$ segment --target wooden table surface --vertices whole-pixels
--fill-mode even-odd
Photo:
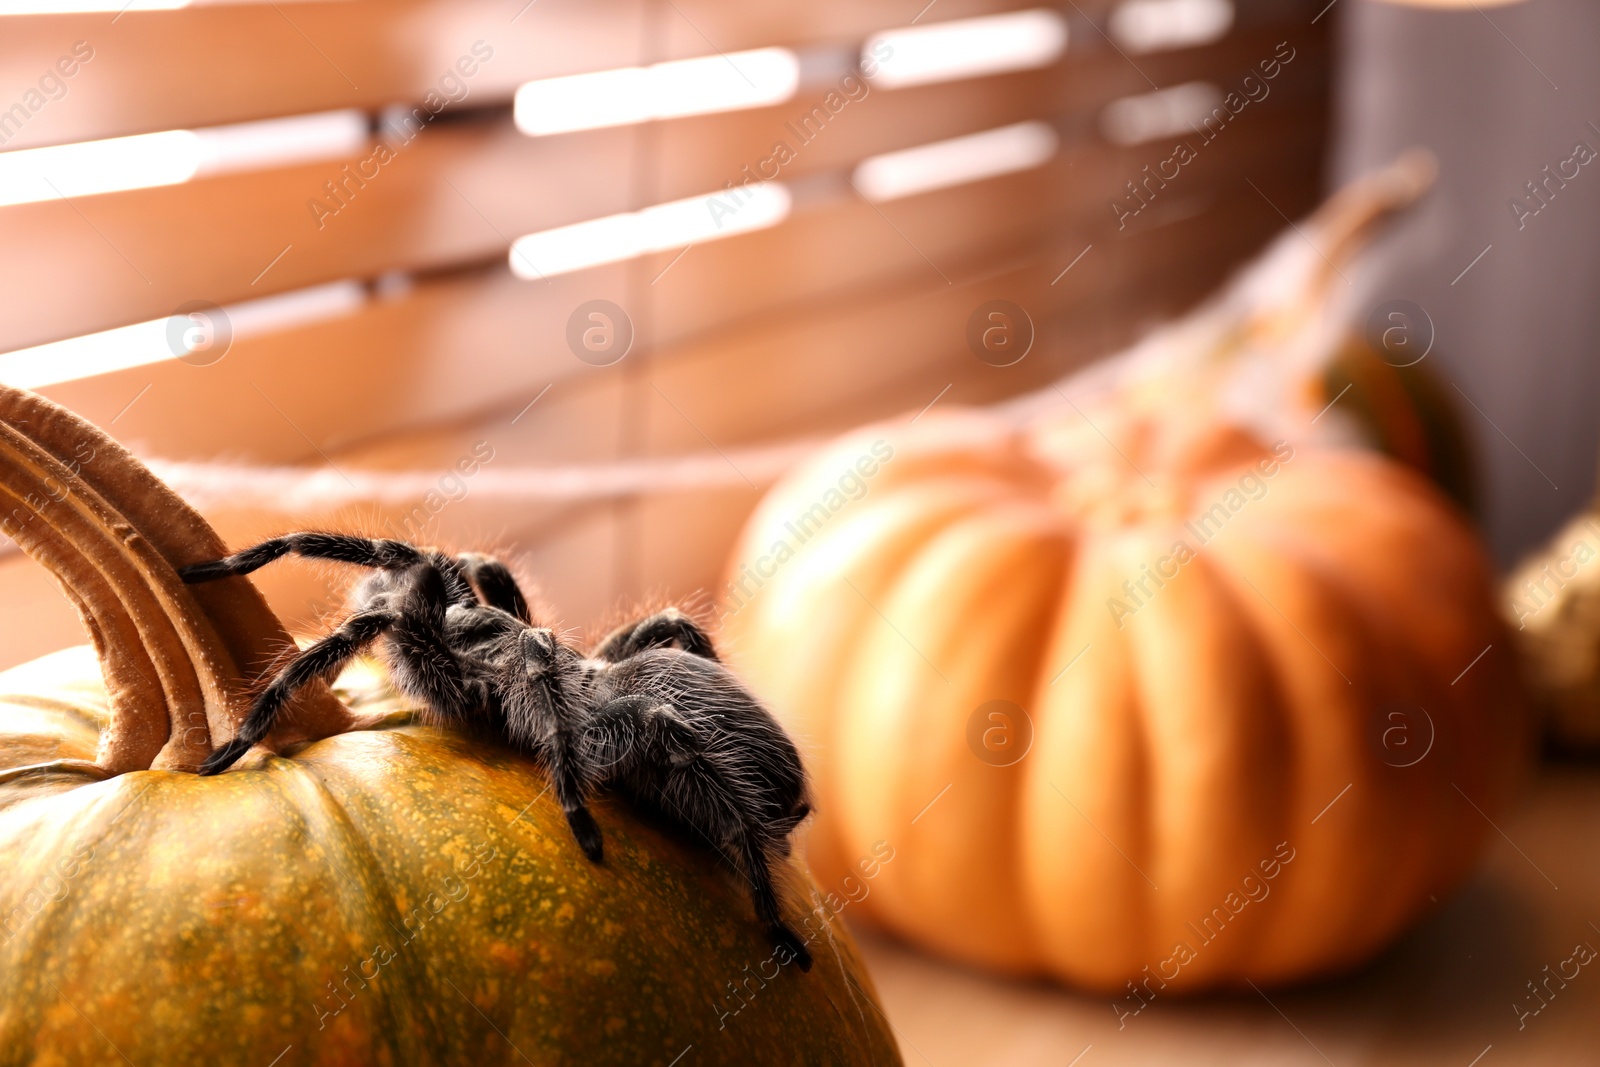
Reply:
[[[1427,1064],[1454,1067],[1500,1067],[1507,1064],[1600,1064],[1600,957],[1582,968],[1537,1014],[1527,982],[1541,982],[1582,944],[1600,951],[1600,765],[1546,764],[1513,811],[1498,824],[1477,873],[1387,953],[1355,975],[1309,987],[1156,1002],[1120,1030],[1108,998],[1077,994],[1047,984],[997,979],[936,959],[869,929],[856,929],[908,1067],[1035,1067],[1105,1067],[1112,1064],[1287,1065]]]

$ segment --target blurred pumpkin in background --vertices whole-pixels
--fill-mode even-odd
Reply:
[[[1424,363],[1398,366],[1385,359],[1385,350],[1354,334],[1340,348],[1323,376],[1321,396],[1326,404],[1342,402],[1343,412],[1357,425],[1360,438],[1375,449],[1422,474],[1438,486],[1469,515],[1476,515],[1479,497],[1474,456],[1457,407],[1439,379]]]
[[[1504,582],[1504,606],[1524,667],[1531,695],[1550,739],[1568,749],[1593,752],[1600,749],[1600,498],[1600,493],[1542,547],[1522,560]]]
[[[732,657],[807,745],[820,800],[809,852],[818,872],[846,871],[867,840],[894,840],[903,859],[861,910],[932,949],[1000,970],[1046,974],[1100,989],[1178,990],[1297,979],[1350,967],[1377,952],[1471,866],[1491,813],[1503,805],[1527,750],[1524,705],[1494,603],[1492,568],[1464,518],[1416,470],[1465,505],[1473,496],[1469,456],[1451,405],[1419,362],[1432,333],[1353,333],[1355,259],[1377,230],[1432,185],[1434,161],[1415,151],[1341,191],[1196,310],[1065,382],[984,413],[935,411],[845,437],[777,486],[750,519],[730,565],[725,632]],[[850,470],[864,498],[845,507],[840,491]]]
[[[839,441],[775,488],[748,523],[730,570],[738,597],[723,620],[730,657],[802,741],[816,780],[818,817],[808,848],[821,878],[839,877],[880,838],[898,850],[862,907],[872,919],[933,950],[999,970],[1045,974],[1106,991],[1149,981],[1169,990],[1299,979],[1348,967],[1369,958],[1466,873],[1513,784],[1526,749],[1524,706],[1494,603],[1492,567],[1463,518],[1422,478],[1372,453],[1269,443],[1208,416],[1059,412],[1020,430],[988,414],[932,410],[915,421],[872,426]],[[815,508],[865,456],[875,456],[862,498],[826,515]]]
[[[575,846],[541,769],[524,757],[420,726],[377,667],[352,666],[332,693],[319,684],[302,694],[271,747],[288,753],[212,779],[190,773],[247,708],[249,683],[289,647],[288,636],[247,581],[188,588],[174,569],[223,552],[207,525],[107,436],[46,400],[0,386],[0,491],[11,536],[55,574],[95,642],[0,674],[0,1058],[9,1062],[510,1064],[519,1062],[673,1064],[693,1046],[696,1062],[893,1064],[901,1061],[847,931],[796,859],[783,881],[787,911],[819,916],[818,966],[807,975],[779,965],[739,881],[705,850],[602,799],[596,812],[606,834],[607,863],[591,865]]]

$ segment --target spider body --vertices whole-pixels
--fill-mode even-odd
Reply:
[[[270,540],[225,558],[188,567],[179,572],[190,584],[246,574],[288,553],[376,568],[351,594],[351,612],[337,628],[290,660],[261,691],[235,737],[208,757],[200,773],[218,774],[266,736],[293,691],[315,679],[330,679],[351,658],[379,639],[396,687],[417,701],[434,723],[459,725],[528,753],[544,764],[575,840],[593,862],[603,861],[603,840],[584,798],[606,788],[696,834],[746,878],[757,914],[776,943],[809,970],[810,952],[781,916],[770,865],[789,853],[789,834],[809,812],[806,778],[795,746],[766,709],[720,662],[708,637],[689,617],[671,609],[620,627],[586,657],[531,620],[527,603],[507,567],[488,556],[453,556],[401,542],[306,531]]]

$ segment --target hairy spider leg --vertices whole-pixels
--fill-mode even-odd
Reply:
[[[753,830],[728,794],[720,788],[704,788],[699,802],[720,809],[719,823],[731,829],[727,842],[737,847],[737,862],[732,864],[745,876],[757,917],[763,922],[772,941],[790,951],[803,972],[812,967],[812,957],[804,942],[784,921],[772,878],[770,860],[763,839]],[[671,797],[663,791],[660,798],[671,806],[677,807]],[[729,859],[726,849],[719,846],[717,850]],[[693,773],[696,768],[685,768],[685,773]]]
[[[691,617],[676,609],[669,609],[618,628],[604,639],[593,652],[592,657],[610,662],[618,662],[649,649],[677,645],[690,654],[716,661],[718,657],[708,635]]]
[[[257,698],[235,738],[212,753],[203,763],[200,774],[216,774],[230,765],[269,733],[280,711],[295,691],[316,679],[331,679],[346,663],[374,640],[387,635],[391,644],[391,666],[396,687],[442,716],[462,715],[468,702],[463,672],[453,652],[444,644],[441,634],[448,599],[444,578],[437,567],[426,560],[401,577],[392,590],[380,595],[327,636],[305,649],[280,671]]]
[[[784,922],[773,885],[768,856],[760,841],[747,831],[741,838],[741,857],[750,881],[753,900],[757,915],[766,924],[769,935],[776,943],[788,949],[794,956],[802,971],[809,971],[812,965],[812,958],[804,943],[792,929]]]
[[[398,612],[384,609],[373,609],[353,615],[332,633],[308,647],[283,668],[254,702],[250,711],[234,738],[211,753],[201,765],[200,775],[215,775],[235,763],[246,751],[269,733],[281,708],[295,691],[311,681],[333,675],[366,646],[392,628],[399,618]]]
[[[288,534],[268,540],[221,559],[189,565],[180,569],[179,574],[186,583],[195,584],[231,576],[248,574],[288,554],[294,554],[307,558],[335,561],[388,570],[403,569],[423,562],[423,551],[405,542],[385,539],[371,539],[336,533],[307,531]]]
[[[414,699],[440,719],[466,720],[483,695],[469,692],[461,662],[445,640],[446,611],[453,601],[444,572],[436,560],[429,558],[395,578],[393,589],[388,595],[397,605],[398,618],[388,636],[391,677],[397,689]]]
[[[541,632],[530,628],[523,631],[521,639],[527,698],[544,710],[518,714],[514,700],[508,709],[514,718],[508,719],[507,728],[514,738],[544,754],[555,793],[575,840],[588,858],[595,863],[603,862],[603,836],[584,800],[585,787],[572,709],[567,706],[560,687],[550,683],[548,675],[552,668],[555,645],[541,643]]]
[[[406,542],[387,539],[374,539],[338,533],[303,531],[267,540],[222,559],[194,564],[179,569],[179,575],[188,584],[197,584],[237,575],[246,575],[286,555],[345,563],[373,568],[390,577],[375,576],[356,589],[356,610],[363,610],[376,594],[391,592],[398,588],[398,574],[424,563],[430,563],[440,571],[447,588],[450,603],[477,604],[477,597],[464,576],[460,562],[434,551],[420,549]]]
[[[644,747],[657,744],[674,767],[687,768],[702,750],[701,742],[692,729],[674,714],[671,707],[647,696],[631,695],[612,700],[599,710],[586,726],[591,760],[610,770],[606,781],[625,781],[635,758],[649,763]],[[724,791],[713,787],[699,790],[701,803],[721,809],[719,819],[723,826],[737,826],[738,856],[730,856],[715,840],[710,842],[747,880],[757,917],[764,923],[773,941],[790,951],[803,972],[811,969],[812,957],[804,943],[784,921],[773,884],[769,857],[760,839],[748,829],[742,815]],[[695,825],[664,790],[656,789],[647,799],[688,827]]]
[[[501,561],[491,556],[475,553],[464,553],[455,557],[465,579],[483,604],[503,610],[525,623],[532,623],[528,604],[509,568]]]

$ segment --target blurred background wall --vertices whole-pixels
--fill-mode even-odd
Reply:
[[[928,404],[985,404],[1039,388],[1190,307],[1326,191],[1420,143],[1441,159],[1439,188],[1380,246],[1361,307],[1403,297],[1425,308],[1438,332],[1431,360],[1473,431],[1486,484],[1485,521],[1503,563],[1547,535],[1592,493],[1600,435],[1592,416],[1600,375],[1591,353],[1600,177],[1572,158],[1578,141],[1600,150],[1594,53],[1600,13],[1577,0],[1546,0],[1451,10],[1358,0],[1098,0],[1034,9],[1024,0],[942,0],[933,6],[708,2],[358,0],[296,5],[293,25],[269,5],[197,6],[186,10],[7,15],[0,36],[0,91],[20,101],[77,41],[94,56],[0,146],[0,163],[33,149],[191,128],[234,146],[262,120],[340,133],[318,157],[253,155],[176,183],[0,205],[1,351],[24,383],[105,424],[147,458],[446,472],[481,441],[496,452],[490,468],[703,453],[836,430]],[[769,152],[881,34],[1015,15],[1053,26],[1062,46],[1032,58],[1032,37],[982,75],[951,67],[899,88],[880,82],[783,169],[793,211],[773,227],[688,251],[689,244],[534,281],[516,275],[505,245],[520,236],[714,190]],[[637,597],[715,589],[728,543],[759,488],[739,477],[715,491],[638,493],[559,506],[495,505],[481,482],[417,535],[496,545],[538,575],[571,619],[593,619]],[[708,38],[722,51],[782,46],[796,56],[797,84],[782,102],[660,121],[532,135],[514,120],[518,87],[574,73],[709,55]],[[867,163],[997,130],[1049,143],[1006,173],[946,177],[934,186],[871,202],[847,180]],[[475,71],[418,141],[331,217],[306,211],[342,159],[366,159],[397,101],[426,100],[456,63]],[[0,626],[17,661],[77,638],[77,624],[32,564],[0,552]],[[1178,138],[1262,64],[1279,73],[1234,124],[1137,213],[1130,214]],[[974,310],[997,297],[1025,304],[1038,334],[1028,359],[1000,368],[974,358],[965,335]],[[170,359],[162,319],[195,300],[226,307],[239,321],[225,359]],[[568,349],[570,316],[596,297],[626,308],[636,335],[625,361],[591,366]],[[379,530],[392,515],[370,502],[340,514],[211,514],[231,540],[325,520]],[[96,373],[54,372],[60,346],[148,326],[150,357],[123,351]],[[275,603],[335,606],[338,596],[286,580]],[[187,80],[229,88],[195,95]]]
[[[1439,156],[1441,174],[1433,195],[1378,249],[1369,306],[1399,297],[1424,307],[1436,328],[1435,369],[1453,383],[1478,448],[1487,536],[1503,565],[1546,538],[1593,495],[1600,436],[1600,361],[1595,358],[1600,321],[1600,167],[1573,160],[1578,142],[1600,152],[1600,7],[1585,0],[1553,0],[1450,11],[1361,0],[1345,0],[1337,6],[1335,131],[1329,185],[1337,186],[1415,144],[1427,145]],[[1578,177],[1545,184],[1543,205],[1527,184],[1546,182],[1546,168]],[[1530,215],[1514,210],[1513,200],[1524,202]]]
[[[222,502],[195,500],[231,544],[290,528],[328,525],[498,551],[541,582],[557,617],[586,626],[641,600],[716,592],[734,535],[769,480],[744,453],[938,405],[989,404],[1042,388],[1189,308],[1321,198],[1328,130],[1331,25],[1319,0],[894,0],[367,0],[208,4],[120,13],[95,0],[0,3],[0,102],[24,101],[0,146],[0,380],[36,390],[106,427],[145,459],[318,471],[347,491],[376,472],[409,472],[427,492],[399,502],[355,494],[337,507],[261,492],[261,474],[228,473]],[[82,640],[79,624],[38,566],[0,548],[0,664]],[[261,576],[266,595],[293,625],[311,629],[340,604],[345,574],[286,566]],[[997,299],[1024,310],[1035,335],[1026,359],[993,361],[975,351],[968,330]],[[717,475],[693,486],[652,479],[601,492],[593,464],[638,464],[689,458]],[[512,499],[492,483],[567,464],[588,487],[567,496]],[[159,182],[126,177],[127,165],[71,166],[87,142],[167,167]],[[699,225],[641,242],[596,239],[598,222],[638,235],[648,210]],[[753,169],[774,183],[763,206],[705,211]],[[609,303],[615,350],[586,350],[596,300]],[[182,171],[166,145],[205,150]],[[676,85],[680,103],[658,116],[661,85]],[[649,67],[657,90],[641,91],[632,71]],[[197,308],[225,327],[195,331]]]

